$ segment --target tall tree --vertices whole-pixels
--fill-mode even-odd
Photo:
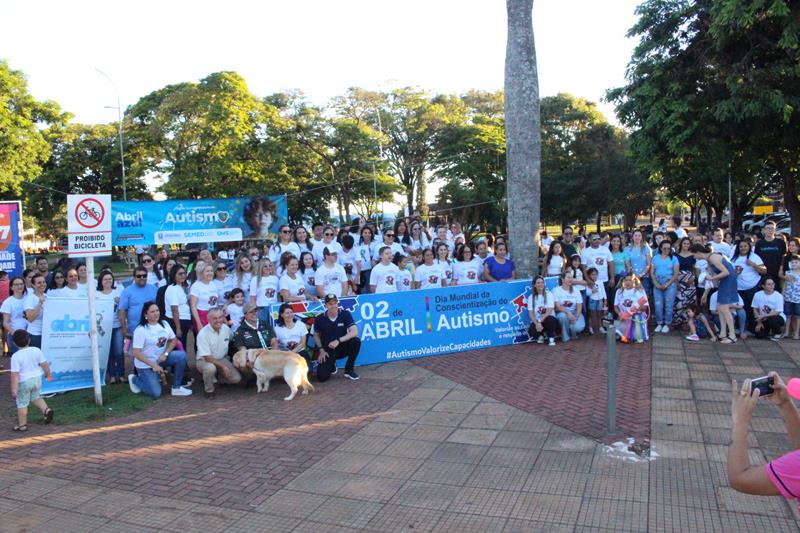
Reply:
[[[538,76],[532,20],[533,0],[506,0],[507,6],[508,31],[504,83],[507,172],[507,190],[509,238],[519,275],[524,277],[533,276],[536,272],[538,248],[538,228],[540,221],[541,135]]]

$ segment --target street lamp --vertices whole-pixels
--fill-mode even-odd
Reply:
[[[107,79],[111,84],[115,91],[117,99],[117,106],[104,106],[104,108],[117,109],[118,113],[118,129],[120,149],[120,153],[122,174],[123,196],[123,200],[127,202],[126,183],[126,179],[124,157],[123,137],[122,130],[122,112],[120,102],[119,93],[113,80],[104,72],[97,68],[95,68],[96,71]]]

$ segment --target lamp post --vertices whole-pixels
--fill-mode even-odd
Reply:
[[[375,106],[373,109],[377,118],[377,122],[380,135],[378,140],[379,144],[379,149],[380,159],[383,160],[382,135],[383,135],[382,128],[380,113],[379,109]],[[378,209],[377,196],[376,173],[375,167],[375,163],[376,162],[372,161],[373,181],[373,190],[376,213]],[[383,215],[383,208],[382,211],[382,217]]]
[[[124,160],[124,152],[122,128],[122,112],[120,103],[119,92],[113,80],[104,72],[99,69],[95,68],[96,71],[107,79],[111,84],[115,91],[117,99],[117,106],[103,106],[106,108],[113,109],[117,109],[118,113],[118,130],[120,149],[120,154],[122,174],[123,200],[127,202],[125,165]]]

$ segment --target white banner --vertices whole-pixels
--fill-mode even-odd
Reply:
[[[90,321],[87,298],[48,298],[44,306],[42,340],[42,350],[48,361],[53,377],[53,382],[43,382],[42,393],[49,393],[93,387],[91,343],[89,335]],[[95,302],[98,339],[100,371],[101,380],[103,382],[112,333],[114,305],[113,301],[103,300]]]

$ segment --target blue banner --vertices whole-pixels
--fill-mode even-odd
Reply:
[[[276,239],[278,227],[288,222],[288,205],[286,195],[216,199],[189,199],[181,200],[112,202],[113,246],[226,242],[254,239]]]
[[[2,202],[0,205],[0,269],[8,273],[9,277],[22,276],[25,266],[25,258],[20,239],[21,225],[21,219],[20,202]]]
[[[358,328],[362,346],[358,360],[359,365],[377,364],[403,359],[417,358],[525,342],[530,339],[527,332],[530,322],[526,303],[532,292],[531,279],[522,280],[419,290],[385,294],[368,294],[339,298],[340,307],[350,311]],[[291,304],[297,316],[310,327],[315,316],[324,311],[322,301],[318,302],[295,302]],[[546,278],[547,289],[552,289],[557,282],[557,278]],[[272,317],[277,323],[279,303],[271,307]]]

